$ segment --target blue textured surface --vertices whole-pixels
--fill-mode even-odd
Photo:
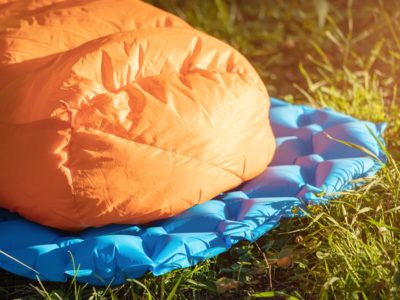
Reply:
[[[41,279],[51,281],[65,281],[76,273],[78,281],[102,285],[123,283],[126,278],[136,278],[149,271],[158,275],[180,268],[187,267],[224,252],[240,240],[254,241],[277,225],[282,217],[291,217],[293,207],[301,207],[308,201],[328,201],[330,193],[353,188],[352,179],[373,175],[381,165],[362,152],[339,143],[327,137],[324,132],[335,138],[354,143],[367,148],[385,162],[385,157],[374,138],[368,130],[367,125],[380,139],[385,126],[357,120],[329,109],[319,110],[304,106],[291,105],[272,98],[271,120],[277,143],[277,150],[271,166],[255,179],[243,184],[235,191],[224,193],[217,199],[195,206],[178,216],[146,226],[116,225],[89,229],[79,233],[72,234],[45,227],[28,221],[4,210],[0,211],[0,267],[16,274],[35,279],[36,274],[32,269],[38,272]],[[80,266],[78,272],[74,270],[71,254],[74,258],[75,266]],[[322,193],[326,194],[324,198],[316,197]]]

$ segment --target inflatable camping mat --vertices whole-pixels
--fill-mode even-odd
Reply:
[[[177,269],[191,266],[226,251],[233,245],[242,240],[254,241],[278,225],[281,218],[294,217],[293,211],[304,211],[311,200],[314,205],[327,202],[335,196],[335,192],[357,188],[352,180],[373,175],[382,166],[380,162],[363,152],[345,145],[329,138],[325,133],[335,138],[362,146],[385,162],[385,157],[374,135],[380,139],[384,126],[357,120],[329,109],[319,110],[304,106],[293,105],[272,98],[271,122],[276,138],[277,150],[271,164],[263,173],[234,190],[222,194],[212,200],[199,204],[176,216],[146,225],[110,225],[98,228],[92,228],[76,233],[67,232],[40,225],[4,210],[0,210],[0,267],[16,274],[31,278],[38,276],[43,280],[63,282],[75,276],[78,281],[99,285],[121,284],[128,278],[137,278],[148,272],[158,275]]]

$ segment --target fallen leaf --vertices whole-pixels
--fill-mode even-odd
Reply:
[[[216,283],[217,293],[220,294],[226,293],[227,291],[238,288],[240,282],[236,280],[224,277],[220,278],[216,281]]]
[[[290,266],[292,262],[292,260],[290,256],[286,256],[279,258],[276,262],[277,266],[282,268],[286,268]]]

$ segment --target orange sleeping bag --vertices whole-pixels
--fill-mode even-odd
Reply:
[[[244,57],[225,43],[196,30],[180,19],[140,1],[130,0],[74,0],[70,1],[54,0],[2,0],[0,7],[0,206],[16,212],[33,221],[53,227],[69,230],[76,230],[113,223],[138,224],[172,216],[196,204],[203,202],[260,174],[271,160],[276,146],[268,120],[269,99],[266,89],[254,69]]]

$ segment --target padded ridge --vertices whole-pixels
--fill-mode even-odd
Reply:
[[[360,145],[368,149],[385,162],[385,156],[369,129],[381,140],[385,125],[361,121],[329,109],[318,110],[306,106],[294,105],[272,98],[271,120],[277,143],[277,150],[271,166],[257,177],[243,184],[235,190],[224,193],[215,199],[195,206],[177,216],[147,225],[111,225],[99,228],[92,228],[73,234],[36,224],[4,210],[0,210],[0,250],[9,256],[0,253],[0,268],[31,279],[38,275],[41,280],[64,282],[75,274],[78,281],[97,285],[122,284],[128,278],[137,278],[149,271],[158,276],[175,269],[191,266],[226,251],[234,244],[242,240],[254,241],[278,225],[281,217],[293,217],[293,207],[302,207],[310,201],[314,203],[325,202],[333,198],[335,192],[356,188],[351,180],[373,175],[382,165],[361,151],[347,147],[327,137],[326,133],[335,138]]]

